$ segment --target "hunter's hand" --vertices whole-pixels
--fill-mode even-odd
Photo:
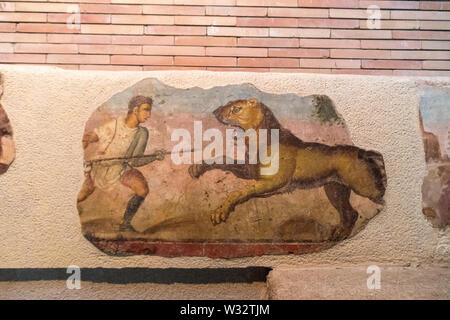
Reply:
[[[155,159],[160,161],[164,160],[166,151],[164,150],[157,150],[155,153]]]

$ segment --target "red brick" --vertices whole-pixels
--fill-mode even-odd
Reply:
[[[6,53],[2,53],[4,54],[0,54],[0,63],[45,63],[46,56],[42,54],[22,54]]]
[[[173,6],[153,5],[143,5],[143,14],[164,15],[205,15],[205,8],[197,6]]]
[[[303,67],[310,68],[343,68],[352,69],[354,68],[359,69],[361,66],[361,61],[359,60],[354,60],[332,59],[300,59],[300,67],[305,68]]]
[[[420,9],[425,10],[450,10],[450,2],[446,1],[420,1]]]
[[[266,28],[248,28],[226,27],[208,27],[207,29],[207,33],[208,35],[219,36],[231,36],[254,37],[252,36],[259,37],[257,36],[267,37],[270,31]]]
[[[206,15],[211,15],[220,16],[218,15],[227,16],[244,16],[242,17],[266,16],[267,14],[267,8],[259,7],[219,7],[216,6],[212,7],[206,7]]]
[[[81,32],[87,34],[143,34],[143,26],[131,25],[105,25],[97,24],[99,25],[93,24],[81,24]]]
[[[14,48],[13,44],[9,43],[0,43],[0,53],[12,53],[14,52]]]
[[[366,49],[413,49],[411,50],[417,49],[421,49],[421,42],[419,41],[401,40],[361,40],[361,48]]]
[[[112,15],[112,24],[128,24],[135,25],[142,24],[146,25],[150,24],[157,25],[174,25],[174,16],[144,15]]]
[[[330,36],[330,29],[305,29],[299,28],[299,37],[302,38],[329,38]]]
[[[90,3],[92,4],[81,4],[80,7],[80,12],[85,13],[105,13],[126,14],[141,14],[142,12],[142,6],[128,5],[122,5],[100,4],[96,4]]]
[[[98,54],[141,54],[142,50],[141,51],[141,46],[116,45],[98,45],[94,44],[96,45],[79,45],[79,52],[81,53]]]
[[[446,50],[450,50],[450,42],[448,41],[421,41],[422,48],[425,49],[429,49]]]
[[[205,56],[205,47],[185,46],[143,46],[143,55],[179,55],[200,56]]]
[[[111,21],[111,17],[110,15],[102,14],[80,14],[80,23],[110,23]],[[68,21],[72,14],[62,13],[49,13],[48,16],[48,22],[55,23],[60,22],[64,23]]]
[[[358,6],[358,1],[360,0],[298,0],[298,6],[301,7],[318,7],[337,8],[357,8]]]
[[[419,29],[420,23],[419,21],[413,20],[381,20],[380,23],[380,29]],[[368,25],[368,20],[361,20],[360,23],[360,28],[363,29],[370,29],[371,25],[369,23]]]
[[[362,66],[363,68],[372,69],[421,69],[422,67],[422,62],[420,61],[410,61],[390,60],[363,60],[362,62]]]
[[[348,74],[367,75],[384,75],[389,76],[393,74],[393,70],[378,69],[374,70],[366,69],[333,69],[332,68],[331,73],[336,74]]]
[[[450,40],[450,32],[440,31],[392,31],[392,35],[394,39],[410,39],[417,40],[421,39],[426,40]]]
[[[71,34],[47,34],[47,42],[52,43],[83,43],[104,44],[111,43],[111,35],[91,35]]]
[[[326,48],[360,48],[360,40],[356,40],[340,39],[342,40],[334,39],[300,39],[300,47]]]
[[[302,18],[298,18],[298,26],[302,28],[337,28],[350,29],[359,28],[360,24],[360,20],[342,19],[318,19]]]
[[[291,67],[298,68],[299,66],[299,59],[287,58],[239,58],[238,61],[238,66],[247,67],[282,67],[293,68]]]
[[[330,9],[329,17],[334,18],[343,18],[362,19],[367,19],[370,15],[371,14],[366,11],[368,10],[360,9]],[[389,19],[390,17],[390,12],[387,10],[380,10],[381,18],[382,19]]]
[[[187,4],[192,5],[225,5],[223,6],[231,5],[235,5],[235,0],[173,0],[174,2],[173,1],[174,4],[185,5]]]
[[[450,20],[450,12],[444,11],[392,11],[391,14],[391,19],[407,19],[411,20],[415,19],[420,20]]]
[[[236,26],[236,17],[230,17],[210,16],[175,16],[175,25],[203,25],[232,26]]]
[[[239,6],[264,6],[283,7],[297,7],[297,0],[236,0],[236,5]]]
[[[236,58],[232,57],[188,57],[178,56],[174,58],[175,64],[175,65],[194,66],[236,66]]]
[[[78,64],[110,64],[110,59],[108,55],[82,55],[62,54],[47,54],[47,63],[55,63]]]
[[[16,24],[14,23],[0,23],[0,32],[14,32],[16,29]]]
[[[75,4],[59,3],[50,3],[46,2],[43,0],[43,1],[39,3],[25,2],[16,2],[15,5],[15,11],[20,12],[58,12],[67,13],[69,9],[71,9],[74,5]]]
[[[47,18],[47,14],[43,13],[28,13],[6,12],[1,12],[0,10],[0,21],[3,22],[46,22]]]
[[[206,55],[209,56],[233,56],[240,57],[238,56],[257,57],[267,57],[267,49],[265,48],[233,48],[213,47],[209,47],[207,48],[206,49]]]
[[[258,26],[265,27],[297,27],[297,19],[293,18],[237,18],[237,26],[258,27]]]
[[[107,1],[116,4],[140,4],[144,3],[149,4],[172,4],[175,2],[172,0],[109,0]],[[92,2],[92,0],[85,0],[88,1]],[[65,1],[67,0],[62,0]]]
[[[271,37],[289,37],[312,38],[329,38],[330,36],[330,30],[328,29],[313,29],[291,28],[270,28],[270,33],[269,33]]]
[[[48,24],[28,23],[19,23],[16,28],[18,29],[16,30],[20,32],[41,33],[78,33],[81,31],[78,29],[69,27],[67,24]]]
[[[111,64],[128,65],[173,65],[173,58],[169,56],[145,56],[125,55],[112,55],[111,58]]]
[[[238,38],[238,46],[247,47],[298,47],[299,45],[299,40],[294,38]]]
[[[232,47],[236,45],[236,38],[232,37],[207,37],[187,36],[175,36],[175,45],[181,45],[204,46],[228,46]]]
[[[207,67],[197,66],[144,66],[143,69],[145,71],[164,70],[207,70]]]
[[[349,39],[353,38],[366,39],[391,39],[392,37],[392,32],[389,30],[331,30],[331,37],[334,38],[345,38]]]
[[[301,8],[269,8],[268,12],[268,16],[281,17],[300,17],[323,18],[328,18],[328,9],[315,9],[305,8],[307,9]]]
[[[145,34],[168,35],[206,35],[206,27],[194,26],[147,26],[145,29]]]
[[[423,61],[423,69],[443,69],[450,70],[450,61],[448,60],[444,61]]]
[[[4,1],[0,2],[0,10],[4,12],[10,11],[8,12],[14,12],[15,10],[15,3],[13,2],[2,2]]]
[[[329,57],[330,54],[328,49],[303,49],[299,48],[295,49],[286,49],[274,48],[270,48],[269,51],[269,57],[309,57],[320,58]]]
[[[40,44],[32,43],[17,43],[14,47],[14,51],[22,53],[78,53],[78,46],[75,44],[60,44],[38,43]]]
[[[359,3],[359,7],[362,8],[368,8],[368,7],[373,5],[377,6],[382,9],[419,9],[419,1],[410,1],[412,0],[404,1],[389,1],[385,0],[381,1],[365,0],[361,0]]]
[[[392,59],[400,59],[407,60],[411,59],[420,60],[450,60],[450,51],[392,51]]]
[[[114,2],[114,0],[95,0],[96,3],[107,3]],[[75,2],[80,3],[90,3],[93,1],[91,0],[78,0]],[[52,0],[52,2],[68,2],[68,0]],[[30,0],[33,1],[45,1],[43,0]],[[18,0],[21,1],[28,1],[26,0]]]
[[[420,29],[425,30],[450,30],[450,21],[420,21]]]
[[[0,33],[0,42],[34,42],[32,43],[41,42],[46,42],[47,36],[46,34],[36,34],[16,33]]]
[[[115,34],[112,38],[112,44],[119,44],[142,45],[174,45],[174,36],[142,36],[144,35],[137,36],[121,35],[115,36]]]
[[[93,70],[114,71],[141,71],[144,69],[140,66],[133,66],[127,65],[123,66],[119,65],[80,65],[79,68],[81,70]]]
[[[390,59],[391,57],[391,51],[389,50],[370,50],[348,49],[331,49],[331,55],[329,55],[333,58],[360,58],[365,59],[363,58],[370,59]]]
[[[269,36],[272,37],[284,37],[291,38],[300,37],[300,30],[302,29],[296,28],[270,28],[269,31]]]

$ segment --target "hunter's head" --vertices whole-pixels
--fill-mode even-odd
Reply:
[[[128,108],[128,115],[132,115],[131,114],[135,116],[139,123],[142,123],[146,121],[151,115],[151,113],[153,101],[151,97],[144,96],[138,95],[139,96],[135,96],[129,101]]]

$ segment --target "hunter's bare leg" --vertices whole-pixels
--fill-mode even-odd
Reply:
[[[135,194],[128,202],[126,210],[124,214],[123,221],[120,226],[120,231],[127,231],[125,230],[137,231],[131,226],[131,221],[149,192],[148,184],[141,172],[135,169],[131,169],[124,173],[121,179],[121,183],[129,188],[134,191]]]

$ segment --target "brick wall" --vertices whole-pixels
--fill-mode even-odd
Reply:
[[[17,1],[0,1],[0,63],[53,65],[71,69],[134,70],[189,69],[232,71],[350,73],[358,74],[409,75],[450,75],[450,1],[376,1],[354,0],[100,0],[21,0]],[[369,29],[367,7],[372,5],[379,6],[381,19],[379,29]],[[76,25],[78,9],[80,24]]]

